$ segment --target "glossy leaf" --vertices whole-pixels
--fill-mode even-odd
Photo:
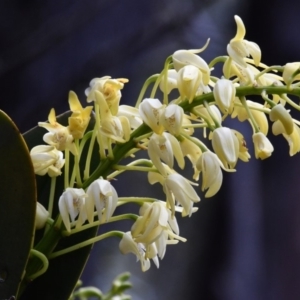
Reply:
[[[12,295],[16,296],[19,284],[25,268],[31,246],[33,241],[36,204],[36,193],[35,178],[29,152],[25,142],[17,127],[12,121],[4,112],[0,111],[0,299],[9,299]]]

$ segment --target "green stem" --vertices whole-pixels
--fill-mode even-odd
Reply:
[[[70,156],[69,154],[69,150],[67,149],[65,149],[65,159],[64,176],[64,187],[65,189],[69,187],[69,159],[70,161],[69,157]]]
[[[154,74],[156,75],[153,75],[146,80],[141,90],[137,101],[135,106],[137,109],[142,100],[148,87],[150,84],[151,83],[158,79],[159,74]]]
[[[34,249],[31,249],[30,251],[31,257],[36,257],[42,262],[43,266],[41,269],[32,275],[28,279],[31,281],[43,274],[47,271],[49,264],[49,262],[46,256],[42,253]]]
[[[261,131],[260,130],[259,127],[252,114],[252,113],[247,104],[245,97],[240,97],[240,100],[246,111],[249,118],[250,119],[256,133]]]
[[[49,259],[52,259],[57,257],[68,253],[82,248],[109,237],[115,236],[116,237],[122,238],[123,236],[123,232],[119,231],[112,231],[95,237],[85,241],[72,246],[59,251],[54,252],[49,255]]]
[[[78,228],[72,229],[71,232],[65,231],[62,232],[62,235],[65,236],[69,236],[76,233],[80,232],[93,227],[108,223],[116,222],[122,220],[132,220],[134,221],[139,217],[135,214],[127,213],[129,214],[124,214],[116,216],[111,217],[107,222],[103,221],[96,221],[92,223],[89,223]]]

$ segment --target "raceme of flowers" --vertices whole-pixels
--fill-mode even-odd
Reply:
[[[150,76],[146,81],[134,106],[122,105],[121,91],[129,81],[124,78],[113,79],[109,76],[93,79],[85,92],[89,105],[84,108],[74,92],[69,92],[70,115],[67,125],[58,124],[54,109],[50,111],[48,122],[40,122],[39,125],[48,131],[43,138],[46,145],[39,145],[30,150],[35,173],[40,176],[50,176],[54,187],[57,176],[64,176],[64,188],[57,202],[63,224],[61,228],[65,235],[71,235],[87,228],[125,219],[133,220],[132,227],[122,231],[112,231],[100,236],[98,240],[111,236],[120,237],[120,253],[133,253],[140,262],[143,272],[149,269],[151,259],[157,267],[166,252],[167,245],[186,240],[180,235],[175,213],[190,217],[197,209],[194,205],[200,201],[199,193],[204,191],[204,197],[212,197],[221,189],[224,172],[235,172],[238,161],[248,162],[251,158],[247,147],[253,147],[256,158],[265,159],[271,156],[274,148],[268,137],[269,134],[282,135],[288,143],[290,156],[300,151],[300,136],[299,121],[292,118],[290,108],[300,110],[298,105],[292,100],[293,95],[299,95],[300,63],[288,63],[284,66],[267,66],[261,62],[262,53],[258,45],[245,39],[246,29],[240,17],[236,16],[237,33],[227,44],[227,53],[207,63],[199,54],[209,48],[208,42],[200,50],[178,50],[168,57],[161,73]],[[119,197],[112,180],[125,171],[147,172],[149,184],[156,186],[165,193],[164,199],[149,198],[147,193],[144,198],[126,195]],[[252,141],[246,141],[242,133],[225,125],[226,119],[232,117],[241,122],[248,121],[252,129]],[[47,217],[52,218],[52,209],[56,199],[50,199],[48,211],[38,203],[37,212],[38,220],[37,229],[45,226]],[[139,214],[115,215],[115,209],[130,202],[140,205]],[[98,166],[95,172],[91,172],[91,152],[97,143],[99,150]],[[213,74],[216,63],[223,64],[223,73],[219,79]],[[148,159],[135,159],[134,155],[138,150],[147,153]],[[193,178],[185,178],[182,174],[183,169],[193,169]],[[51,258],[68,253],[67,249],[50,254]],[[95,121],[94,129],[86,131],[92,117]],[[122,166],[122,160],[125,156],[132,158],[130,163]],[[82,156],[82,150],[86,144],[88,148],[87,157]],[[83,170],[78,163],[83,161],[86,166]],[[253,99],[252,95],[261,96],[259,101]],[[74,163],[70,163],[71,155]]]

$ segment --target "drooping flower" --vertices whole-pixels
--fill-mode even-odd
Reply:
[[[213,90],[214,97],[217,105],[224,115],[231,114],[234,106],[234,98],[235,100],[236,91],[235,87],[231,80],[225,79],[219,79],[216,83]]]
[[[49,213],[41,203],[37,202],[36,203],[36,208],[35,225],[35,229],[41,229],[45,227],[47,220],[49,216]]]
[[[42,176],[48,173],[49,177],[55,177],[61,175],[61,169],[64,165],[65,161],[63,158],[63,153],[55,148],[54,146],[44,145],[39,145],[31,149],[30,154],[32,161],[34,169],[35,174]]]
[[[233,132],[236,136],[239,142],[239,153],[238,155],[239,159],[240,159],[245,162],[248,162],[251,157],[251,156],[248,151],[247,144],[246,146],[246,141],[244,137],[241,133],[237,131],[232,129]]]
[[[173,231],[177,236],[179,233],[179,228],[175,216],[172,219],[170,211],[163,202],[155,202],[153,203],[146,203],[141,207],[140,212],[140,216],[132,226],[131,231],[132,236],[136,242],[140,242],[146,245],[150,244],[156,241],[161,235],[165,231],[173,237],[174,236]]]
[[[137,256],[137,261],[141,261],[141,267],[143,272],[147,271],[150,267],[150,260],[145,255],[146,248],[145,247],[142,243],[136,243],[132,237],[131,232],[125,232],[119,244],[119,248],[122,254],[134,253],[133,254]]]
[[[162,160],[171,168],[173,168],[174,160],[174,155],[176,159],[180,168],[183,169],[185,163],[183,155],[178,140],[172,135],[166,132],[165,132],[160,135],[153,133],[149,141],[148,148],[148,154],[153,163],[158,170],[161,174],[166,175],[165,169],[161,161]]]
[[[186,139],[184,139],[180,141],[180,145],[183,155],[184,156],[185,156],[191,161],[194,171],[193,179],[196,180],[200,179],[199,178],[199,171],[196,166],[196,164],[199,158],[202,153],[201,149],[194,143],[190,140],[185,138]],[[197,142],[198,141],[200,141],[198,139],[194,137],[193,139]]]
[[[253,117],[255,121],[259,128],[260,132],[261,132],[265,135],[267,135],[269,128],[268,121],[266,116],[264,112],[260,111],[260,109],[262,110],[266,108],[261,104],[254,102],[250,100],[246,100],[247,105],[251,111]],[[234,107],[234,111],[231,115],[232,118],[237,117],[239,121],[244,122],[242,121],[248,120],[251,124],[251,121],[247,112],[245,108],[244,108],[239,100],[235,99],[235,103],[238,104]]]
[[[164,185],[164,190],[167,196],[167,204],[171,206],[172,215],[174,215],[175,209],[175,201],[183,207],[182,216],[191,216],[193,209],[193,204],[200,201],[200,198],[195,191],[190,182],[178,173],[174,173],[169,175],[165,180]]]
[[[178,76],[177,83],[179,92],[182,100],[187,99],[188,99],[189,103],[191,103],[195,96],[202,80],[202,74],[200,70],[196,67],[192,65],[187,65],[183,67],[178,71]]]
[[[103,96],[113,116],[117,115],[120,100],[121,96],[121,91],[119,90],[123,89],[124,85],[124,84],[128,82],[128,79],[123,78],[113,79],[112,80],[110,76],[103,76],[105,77],[98,78],[94,78],[90,83],[90,87],[85,90],[85,93],[87,97],[87,102],[96,101],[96,97],[95,93],[96,91],[100,92]]]
[[[292,156],[299,152],[300,152],[300,131],[299,127],[295,124],[294,125],[294,129],[292,133],[292,134],[289,135],[285,133],[283,133],[284,138],[286,139],[288,143],[290,148],[289,153],[290,156]]]
[[[274,135],[282,134],[284,133],[288,135],[292,134],[292,133],[294,129],[294,123],[290,114],[284,107],[282,104],[278,104],[272,108],[269,115],[270,119],[270,120],[274,122],[272,126],[272,131]]]
[[[237,162],[239,153],[239,143],[238,139],[230,128],[225,127],[221,127],[216,129],[215,129],[212,134],[212,146],[214,150],[214,151],[218,156],[226,168],[234,168]]]
[[[258,132],[253,134],[252,138],[254,145],[255,152],[255,156],[257,159],[259,158],[263,160],[271,156],[271,155],[274,150],[273,146],[269,140],[262,132]]]
[[[93,107],[92,106],[88,106],[84,108],[82,106],[76,94],[72,91],[70,91],[69,94],[69,103],[72,114],[68,119],[69,123],[69,124],[68,128],[70,133],[73,137],[75,139],[80,139],[82,138],[89,123],[90,119],[90,115]]]
[[[193,204],[200,201],[199,197],[192,186],[190,181],[185,178],[179,174],[165,166],[168,170],[168,175],[165,177],[158,173],[150,172],[148,174],[148,180],[150,184],[154,184],[158,182],[163,186],[163,190],[167,197],[167,207],[171,209],[172,217],[174,216],[177,204],[182,206],[182,216],[187,216],[187,215],[191,216],[192,213],[196,211],[193,207]]]
[[[146,98],[140,103],[139,108],[139,112],[141,117],[146,124],[157,134],[161,134],[164,130],[164,128],[160,121],[162,115],[165,108],[165,106],[157,99]]]
[[[291,86],[289,85],[294,81],[300,80],[300,62],[294,62],[292,63],[287,63],[284,67],[282,75],[283,79],[287,86]]]
[[[58,150],[63,151],[66,149],[70,150],[73,155],[78,155],[78,152],[76,147],[74,143],[74,139],[68,128],[60,124],[56,121],[56,117],[54,109],[52,108],[49,114],[48,119],[49,123],[44,122],[40,122],[37,124],[41,127],[43,127],[49,131],[50,132],[46,133],[43,137],[43,140],[48,144],[57,148]]]
[[[202,105],[198,105],[200,106],[196,106],[193,110],[193,114],[194,113],[210,126],[214,127],[215,121],[214,123],[214,119],[218,124],[222,125],[222,117],[219,108],[215,105],[211,105],[209,106],[210,110],[210,112],[208,112],[207,108]],[[203,128],[206,129],[206,128],[207,127]],[[206,135],[206,130],[205,133]]]
[[[71,227],[70,217],[73,224],[78,215],[78,219],[76,222],[76,228],[80,227],[86,221],[87,217],[85,206],[85,200],[87,196],[83,189],[71,188],[67,188],[60,198],[58,203],[59,209],[62,219],[67,231],[70,233]]]
[[[180,133],[182,125],[184,113],[183,108],[176,104],[169,104],[162,113],[160,121],[164,128],[168,131],[173,135],[177,136]]]
[[[223,164],[215,153],[208,151],[207,151],[203,153],[202,154],[198,160],[196,166],[200,173],[202,172],[202,188],[201,186],[202,191],[208,189],[205,195],[206,198],[211,197],[215,195],[219,190],[222,184],[223,177],[221,169],[221,165],[224,168]]]
[[[114,212],[116,208],[118,200],[118,196],[116,191],[114,187],[110,183],[108,180],[101,179],[97,179],[89,186],[86,192],[88,196],[85,202],[87,216],[89,223],[92,223],[94,218],[94,208],[95,206],[98,214],[98,219],[101,223],[103,216],[104,218],[103,222],[107,222],[110,219]]]
[[[176,70],[172,69],[168,69],[167,74],[167,82],[165,82],[165,77],[163,76],[161,80],[159,85],[160,89],[162,92],[166,92],[168,95],[173,89],[177,88],[177,81],[178,75]],[[166,87],[165,85],[166,83]]]
[[[254,61],[254,63],[257,67],[260,63],[261,57],[261,52],[259,47],[256,43],[248,41],[244,39],[246,32],[246,30],[242,20],[238,15],[234,16],[237,26],[237,31],[236,35],[230,42],[227,46],[227,51],[229,55],[236,63],[245,68],[247,68],[247,65],[244,59],[244,58],[249,56],[251,55]]]

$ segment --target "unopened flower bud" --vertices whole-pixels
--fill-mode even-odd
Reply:
[[[262,159],[262,160],[267,158],[271,155],[274,150],[273,146],[269,140],[262,132],[257,132],[259,133],[254,133],[252,137],[254,145],[255,151],[255,156],[258,160],[258,158]]]
[[[35,224],[35,228],[38,229],[43,229],[46,224],[47,220],[49,216],[49,212],[47,211],[43,205],[38,202],[36,204],[36,211]]]

